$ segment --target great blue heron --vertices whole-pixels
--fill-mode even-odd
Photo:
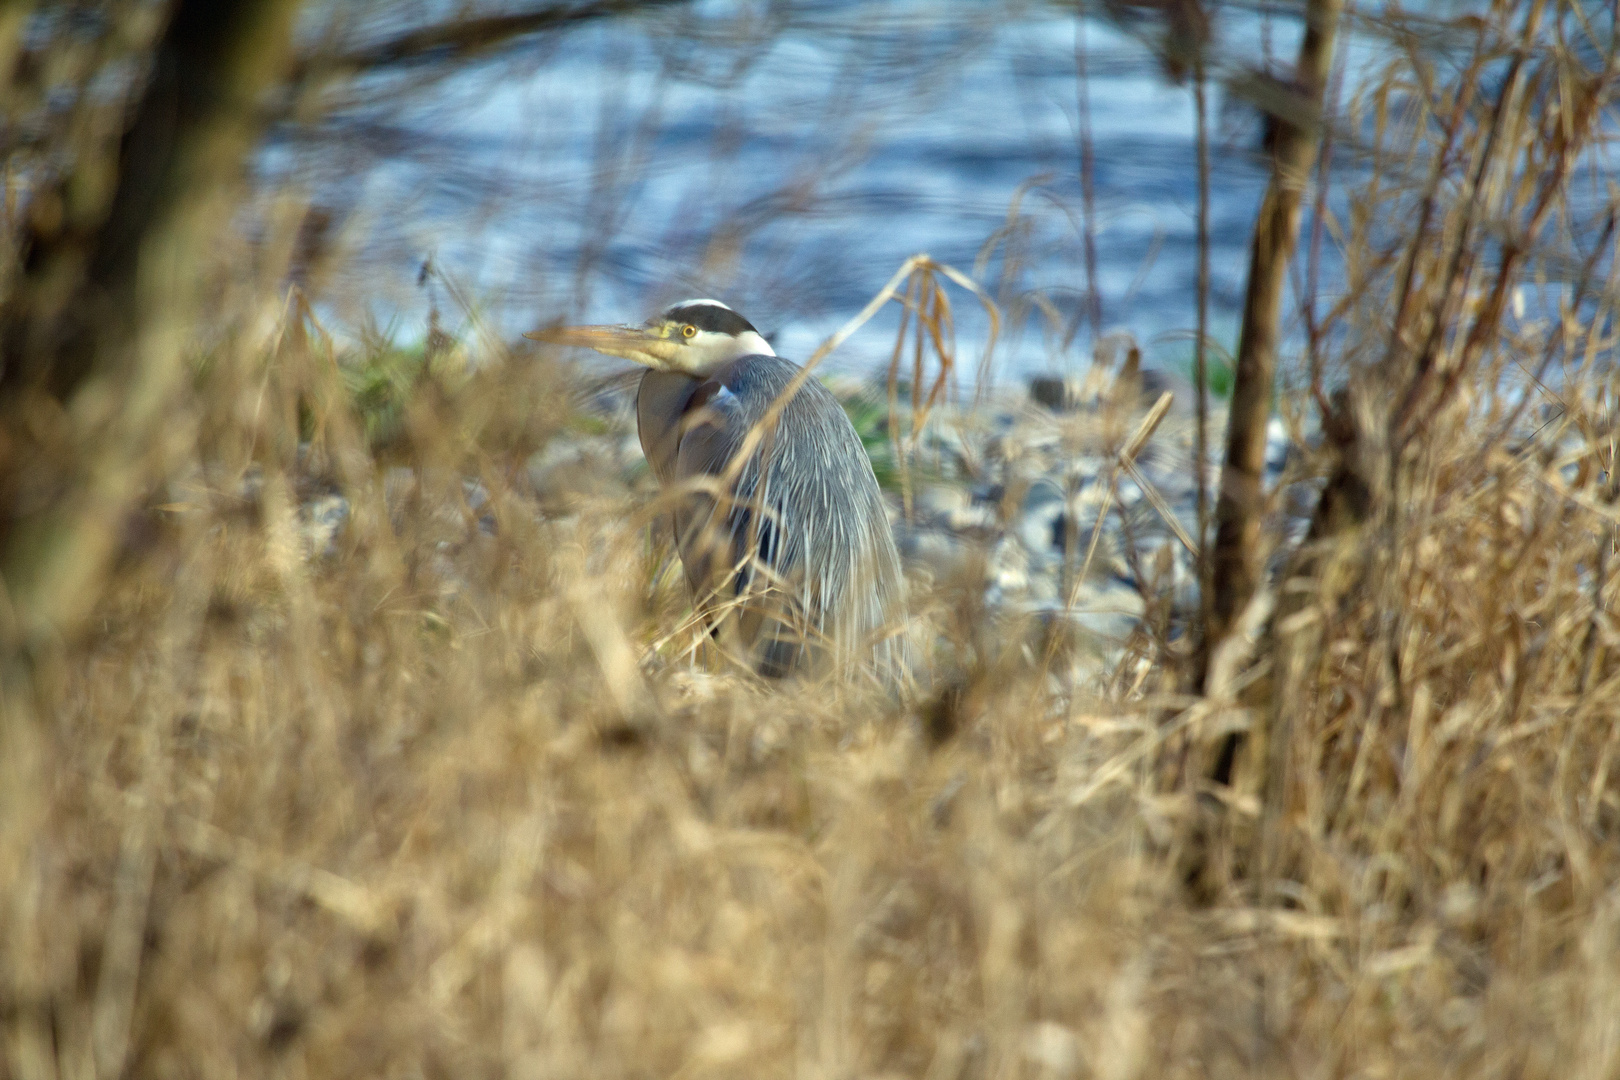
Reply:
[[[647,461],[663,487],[674,490],[676,545],[698,608],[722,645],[740,652],[756,671],[768,676],[824,671],[869,672],[891,687],[903,676],[903,582],[900,564],[875,475],[854,427],[834,396],[815,379],[803,379],[789,398],[783,395],[803,369],[780,356],[746,319],[718,300],[702,299],[679,302],[643,325],[553,327],[527,335],[551,343],[581,346],[646,365],[637,394],[638,433]]]

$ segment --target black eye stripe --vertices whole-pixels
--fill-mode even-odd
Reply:
[[[711,304],[694,304],[671,309],[664,314],[664,318],[671,322],[689,324],[700,330],[714,332],[734,336],[751,331],[757,332],[749,322],[734,311]]]

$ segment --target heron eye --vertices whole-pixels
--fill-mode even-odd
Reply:
[[[690,324],[686,324],[682,328],[683,337],[689,339],[695,337],[698,328]]]

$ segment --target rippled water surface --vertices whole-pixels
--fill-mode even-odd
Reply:
[[[1021,318],[997,353],[1000,378],[1071,366],[1086,352],[1094,329],[1081,318],[1088,283],[1083,259],[1077,35],[1083,35],[1095,169],[1097,280],[1104,329],[1128,328],[1161,366],[1184,367],[1191,352],[1196,270],[1196,127],[1190,87],[1173,85],[1144,44],[1112,25],[1035,6],[858,3],[823,6],[784,28],[734,27],[720,5],[698,5],[698,22],[645,18],[604,21],[569,32],[521,69],[470,73],[441,86],[407,121],[448,149],[383,175],[413,201],[408,241],[462,278],[508,333],[559,314],[599,321],[638,320],[662,304],[694,294],[724,298],[775,337],[780,352],[800,358],[869,299],[907,255],[923,251],[978,275]],[[1213,156],[1211,329],[1216,342],[1229,348],[1235,336],[1249,231],[1264,183],[1258,115],[1216,87],[1210,93]],[[1225,15],[1219,29],[1228,56],[1290,58],[1298,38],[1294,21],[1247,12]],[[888,359],[893,311],[843,348],[833,365],[861,371]],[[966,358],[975,358],[986,327],[969,296],[957,298]]]

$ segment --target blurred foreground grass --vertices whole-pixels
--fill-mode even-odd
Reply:
[[[1554,488],[1559,460],[1458,447],[1434,469],[1436,505],[1345,602],[1293,616],[1320,644],[1263,680],[1286,707],[1291,796],[1276,817],[1241,799],[1214,831],[1193,761],[1243,716],[1231,698],[1181,699],[1136,649],[1085,681],[1030,661],[1036,629],[981,610],[970,580],[921,585],[914,606],[937,634],[940,669],[965,672],[949,693],[904,707],[828,686],[767,686],[640,653],[679,620],[685,599],[647,540],[644,499],[604,478],[547,494],[526,486],[520,464],[569,422],[567,373],[542,356],[505,356],[467,376],[410,379],[384,467],[367,438],[371,381],[348,375],[302,319],[236,364],[214,363],[187,402],[196,437],[175,474],[132,521],[89,637],[60,649],[42,679],[44,804],[33,809],[23,873],[6,889],[5,1075],[789,1076],[1614,1075],[1620,1059],[1620,798],[1616,628],[1591,579],[1613,538]],[[353,513],[325,555],[306,541],[309,498],[341,489]],[[1186,880],[1195,852],[1222,870]],[[488,502],[470,507],[465,479],[479,479]],[[1403,684],[1383,681],[1396,646]]]
[[[72,610],[28,621],[17,577],[0,612],[0,1077],[919,1077],[935,1080],[1232,1076],[1609,1077],[1620,1075],[1620,636],[1614,616],[1617,554],[1613,211],[1573,199],[1620,67],[1613,25],[1603,52],[1586,9],[1500,6],[1445,27],[1460,67],[1436,83],[1427,37],[1345,112],[1362,176],[1340,232],[1346,287],[1313,327],[1304,385],[1280,387],[1275,408],[1296,443],[1284,481],[1253,506],[1260,590],[1195,680],[1171,584],[1142,586],[1148,618],[1122,643],[986,606],[985,543],[951,573],[915,576],[911,601],[930,689],[905,702],[807,682],[771,685],[692,662],[687,598],[668,554],[663,509],[621,426],[553,355],[430,338],[420,351],[374,342],[350,356],[325,336],[294,280],[300,206],[287,194],[268,240],[227,244],[172,184],[174,230],[157,222],[129,272],[128,327],[61,355],[39,346],[42,372],[1,409],[8,542]],[[1320,495],[1306,545],[1292,549],[1278,525],[1289,490]],[[864,441],[881,451],[888,404],[850,400]],[[48,545],[88,534],[83,565]],[[1545,284],[1550,299],[1521,305],[1519,288]]]

